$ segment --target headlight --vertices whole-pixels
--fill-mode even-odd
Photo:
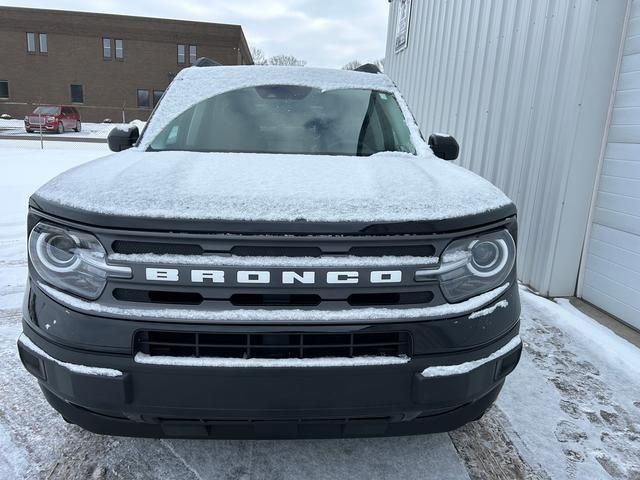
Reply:
[[[80,231],[60,227],[45,223],[39,223],[33,229],[29,237],[28,248],[30,260],[37,274],[48,283],[55,287],[78,295],[88,299],[96,299],[103,291],[108,277],[131,278],[132,273],[130,268],[108,265],[106,261],[106,253],[104,248],[94,236]]]
[[[503,284],[514,266],[516,255],[516,246],[513,238],[507,230],[503,230],[479,236],[457,240],[451,243],[442,254],[440,266],[436,269],[417,271],[416,276],[416,281],[427,281],[435,278],[439,280],[442,292],[449,303],[456,303],[481,294],[496,288]]]
[[[51,116],[50,116],[46,118],[46,122],[49,122],[50,123],[55,121],[55,117]]]

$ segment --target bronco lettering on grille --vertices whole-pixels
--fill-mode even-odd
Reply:
[[[242,284],[259,284],[266,285],[273,283],[276,273],[268,271],[257,271],[235,271],[235,282]],[[223,270],[190,270],[190,279],[192,283],[210,284],[223,284],[228,281],[228,273]],[[312,285],[317,283],[318,274],[314,271],[297,272],[293,271],[283,271],[277,274],[282,284],[287,285],[301,284]],[[351,285],[361,283],[362,275],[355,271],[331,271],[324,274],[324,280],[331,285]],[[169,282],[180,282],[180,273],[179,269],[159,268],[146,268],[146,279],[150,281]],[[402,271],[398,270],[390,271],[371,271],[368,275],[371,284],[393,284],[402,282]]]

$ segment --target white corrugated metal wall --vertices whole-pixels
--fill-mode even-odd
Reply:
[[[629,23],[607,143],[605,149],[584,262],[583,279],[580,292],[585,299],[611,313],[636,328],[640,329],[640,0],[634,0]]]
[[[405,95],[425,135],[437,131],[452,133],[459,141],[462,149],[460,163],[494,182],[512,198],[519,208],[520,240],[519,272],[521,280],[545,294],[561,296],[574,294],[618,58],[628,0],[413,0],[408,48],[398,54],[394,53],[397,1],[391,3],[385,70],[396,82]]]

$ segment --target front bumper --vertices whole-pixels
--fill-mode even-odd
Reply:
[[[25,122],[25,129],[30,130],[39,130],[42,125],[42,130],[53,130],[57,129],[57,123],[53,123],[33,124]]]
[[[517,340],[519,307],[515,285],[494,303],[509,299],[510,307],[497,309],[484,317],[471,320],[467,317],[446,320],[451,330],[431,330],[438,322],[414,322],[414,341],[431,346],[431,353],[421,351],[404,364],[348,367],[266,368],[237,368],[137,364],[131,349],[91,347],[85,333],[84,344],[56,337],[60,324],[69,326],[71,321],[91,326],[94,318],[62,308],[38,290],[36,296],[28,295],[23,324],[25,336],[17,344],[24,367],[37,377],[49,403],[69,421],[96,433],[152,437],[207,438],[281,438],[404,435],[452,430],[481,416],[497,397],[505,378],[518,364],[522,346]],[[470,346],[460,340],[463,331],[469,336],[471,321],[481,330],[490,330],[495,338]],[[398,324],[359,326],[352,328],[397,329]],[[445,369],[436,375],[426,374],[438,366],[462,366],[470,367]],[[55,309],[56,315],[42,318],[42,312],[51,312]],[[458,349],[444,348],[451,342],[458,343]],[[435,338],[415,338],[430,332]],[[199,328],[224,328],[219,325]]]

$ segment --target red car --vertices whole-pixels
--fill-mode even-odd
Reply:
[[[25,126],[25,130],[29,133],[40,130],[41,126],[43,131],[53,131],[61,134],[67,131],[73,130],[76,132],[81,132],[81,119],[79,111],[74,106],[54,105],[43,105],[35,108],[33,112],[24,118]]]

